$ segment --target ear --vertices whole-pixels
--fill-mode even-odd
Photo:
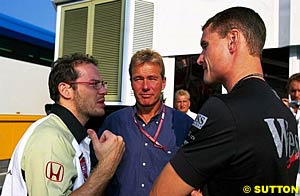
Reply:
[[[229,51],[231,54],[235,52],[236,51],[238,47],[239,35],[239,31],[237,29],[233,29],[231,30],[230,30],[227,36],[228,38],[228,47]]]
[[[58,88],[60,95],[65,99],[70,99],[72,96],[73,92],[73,88],[71,88],[70,84],[64,83],[66,82],[61,82],[60,84],[59,82]]]

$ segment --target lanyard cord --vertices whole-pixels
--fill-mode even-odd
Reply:
[[[159,148],[163,150],[166,150],[166,147],[160,144],[157,140],[158,137],[161,130],[162,125],[164,120],[165,114],[165,106],[164,104],[162,114],[159,125],[155,133],[154,137],[153,137],[144,130],[138,123],[135,117],[133,115],[134,121],[134,122],[142,134],[144,134],[154,145],[154,146]]]
[[[233,89],[237,86],[242,82],[247,79],[252,78],[250,77],[255,77],[264,78],[264,75],[260,73],[254,73],[247,75],[240,79],[232,88]]]

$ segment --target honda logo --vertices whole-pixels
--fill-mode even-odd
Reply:
[[[61,182],[63,180],[64,174],[64,166],[62,164],[55,162],[50,161],[50,162],[47,163],[46,168],[46,177],[50,180],[56,182]]]

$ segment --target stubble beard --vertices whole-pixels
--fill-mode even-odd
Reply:
[[[75,100],[77,107],[77,111],[88,118],[93,117],[100,117],[105,115],[105,111],[103,106],[102,108],[96,106],[96,104],[92,104],[97,102],[95,100],[95,102],[88,100],[90,99],[85,99],[81,97],[78,93],[75,99]]]

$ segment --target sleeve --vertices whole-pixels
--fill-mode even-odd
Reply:
[[[234,154],[233,148],[233,144],[235,125],[230,111],[223,101],[216,97],[211,97],[202,107],[193,123],[186,141],[184,145],[170,161],[171,164],[179,176],[187,183],[195,188],[202,188],[206,180],[217,173],[224,167],[226,163]]]
[[[43,134],[36,134],[32,135],[25,148],[24,155],[22,161],[22,168],[25,172],[25,179],[29,195],[33,196],[48,195],[68,195],[72,192],[73,182],[77,176],[77,172],[73,162],[75,152],[70,142],[69,142],[61,135],[52,132],[57,132],[57,130],[48,128],[47,130],[43,130]]]

